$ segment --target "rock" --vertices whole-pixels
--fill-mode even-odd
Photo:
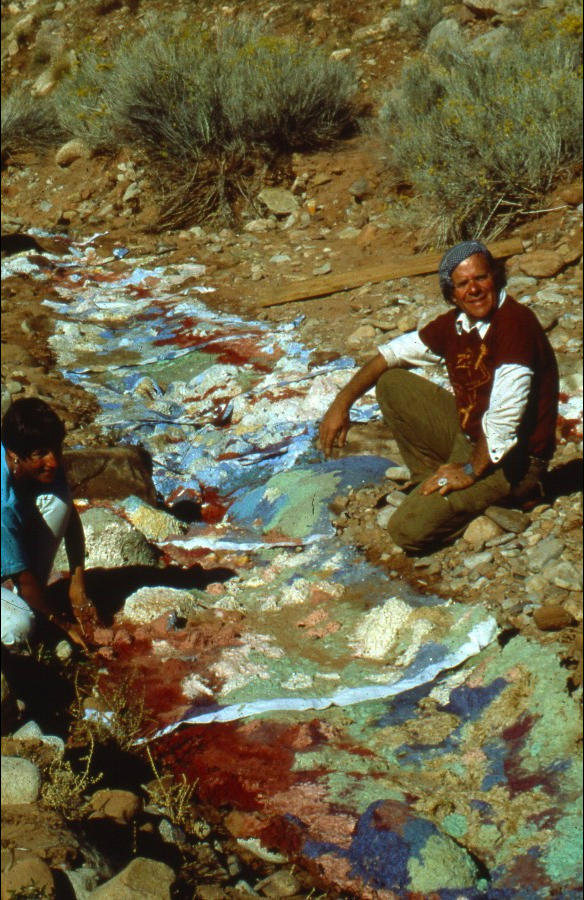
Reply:
[[[526,275],[538,278],[549,278],[559,274],[565,266],[566,262],[562,255],[554,251],[540,250],[536,250],[519,257],[518,264],[519,268]]]
[[[332,271],[332,267],[329,261],[320,266],[316,267],[313,271],[313,275],[317,276],[329,274]]]
[[[396,325],[399,331],[403,334],[411,332],[417,329],[417,317],[408,314],[400,317],[397,321]]]
[[[128,620],[135,624],[146,624],[155,620],[165,613],[176,613],[187,618],[196,613],[200,605],[194,596],[187,591],[166,587],[143,587],[134,592],[126,599],[123,609],[119,615],[123,619]]]
[[[479,550],[483,548],[488,541],[497,538],[503,534],[503,529],[493,520],[486,516],[480,516],[471,522],[465,531],[463,536],[465,541],[471,545],[475,550]]]
[[[255,890],[265,896],[279,899],[293,896],[299,893],[301,889],[300,883],[293,873],[282,869],[275,872],[262,880],[255,885]]]
[[[534,622],[541,631],[552,631],[559,630],[570,627],[576,624],[575,620],[568,610],[559,605],[541,606],[534,610],[533,615]]]
[[[533,572],[541,572],[551,562],[559,558],[562,554],[565,548],[565,544],[563,540],[551,537],[545,538],[528,550],[527,554],[529,570]]]
[[[122,202],[127,203],[137,198],[142,192],[140,186],[136,182],[132,182],[134,183],[129,184],[124,193],[122,198]]]
[[[366,246],[372,243],[379,231],[379,228],[373,223],[367,223],[361,230],[356,242],[358,246]]]
[[[396,508],[402,504],[406,498],[407,495],[404,492],[396,490],[388,494],[386,498],[388,504]]]
[[[349,186],[349,192],[355,199],[358,202],[362,201],[365,197],[371,193],[371,188],[369,183],[365,177],[360,177]]]
[[[427,39],[426,48],[427,51],[438,50],[454,45],[459,44],[461,40],[461,28],[459,24],[456,20],[446,18],[437,23],[430,32]]]
[[[480,566],[490,562],[493,560],[493,554],[489,551],[485,551],[483,552],[477,553],[467,556],[463,559],[463,563],[466,568],[472,571],[473,570]]]
[[[70,882],[74,892],[75,900],[88,900],[91,894],[97,887],[97,873],[95,869],[88,867],[82,867],[76,870],[66,871],[65,873]]]
[[[385,473],[385,477],[396,482],[407,482],[410,478],[410,472],[408,468],[404,466],[390,466]]]
[[[8,900],[12,898],[27,897],[48,900],[57,896],[55,882],[50,867],[39,857],[31,854],[19,860],[8,870],[3,872],[1,894],[2,900]]]
[[[330,55],[330,59],[336,61],[341,61],[345,59],[351,55],[352,51],[349,47],[336,50],[332,51]]]
[[[353,226],[349,226],[338,233],[338,238],[341,240],[350,240],[355,239],[359,237],[361,233],[360,229],[358,229]]]
[[[103,567],[108,568],[135,565],[156,565],[158,561],[158,554],[150,545],[142,533],[129,523],[109,510],[102,508],[94,508],[82,513],[81,518],[85,534],[87,568]],[[63,557],[61,549],[55,564],[57,568],[67,568],[62,565]]]
[[[549,332],[558,324],[558,312],[538,302],[532,304],[530,308],[536,315],[544,331]]]
[[[583,202],[583,186],[582,182],[577,182],[564,188],[559,191],[559,197],[567,204],[575,207],[579,205]]]
[[[355,344],[372,341],[376,334],[374,326],[369,325],[361,325],[347,338],[347,343],[351,344]]]
[[[31,92],[41,97],[46,96],[54,90],[58,82],[52,70],[48,69],[41,73],[34,83],[31,89]]]
[[[40,795],[41,779],[39,768],[29,760],[17,757],[1,756],[1,806],[33,803],[37,801]]]
[[[9,683],[2,670],[1,675],[1,734],[4,736],[11,733],[18,721],[19,714],[17,704]]]
[[[86,144],[81,139],[74,139],[61,146],[55,156],[55,163],[61,167],[67,167],[79,159],[88,159],[90,156],[90,151]]]
[[[1,417],[3,418],[9,407],[12,401],[12,397],[10,392],[4,383],[2,383],[1,388]]]
[[[150,541],[167,541],[171,536],[183,533],[188,530],[188,526],[167,512],[156,509],[149,505],[142,502],[137,498],[130,498],[123,506],[124,513],[133,525]]]
[[[71,658],[73,650],[70,644],[67,640],[64,640],[59,642],[55,648],[55,654],[57,658],[64,662]]]
[[[244,231],[250,233],[261,233],[276,229],[276,222],[272,219],[255,219],[246,223],[244,227]]]
[[[378,526],[383,529],[387,529],[390,520],[397,510],[397,507],[388,505],[380,510],[377,515],[376,520]]]
[[[320,173],[316,174],[312,180],[312,183],[315,187],[324,185],[332,181],[332,176],[326,173]]]
[[[127,824],[133,821],[141,810],[141,801],[134,793],[124,790],[102,789],[93,794],[88,805],[89,819],[110,819],[119,824]]]
[[[507,282],[507,290],[512,296],[517,297],[522,294],[528,293],[537,287],[537,279],[532,277],[526,276],[516,275],[509,278]]]
[[[531,523],[530,517],[519,510],[509,509],[503,507],[491,506],[485,510],[485,515],[506,531],[518,534],[524,532]]]
[[[91,900],[170,900],[171,896],[170,889],[175,879],[175,875],[172,869],[164,863],[144,858],[138,857],[131,862],[124,870],[94,891],[91,895]]]
[[[54,735],[44,735],[39,725],[35,721],[30,720],[12,734],[14,738],[23,741],[39,741],[53,749],[57,757],[62,757],[65,750],[65,742],[61,737]]]
[[[548,581],[556,586],[568,591],[581,592],[583,587],[583,580],[582,569],[567,561],[563,561],[558,564],[546,570],[545,575]]]
[[[501,26],[480,35],[471,42],[469,46],[473,53],[487,55],[492,58],[496,58],[502,50],[509,46],[510,42],[513,38],[514,32],[509,28],[505,26]]]
[[[298,200],[291,191],[280,188],[265,188],[259,193],[258,198],[268,209],[273,214],[279,216],[286,216],[298,210],[299,208]]]
[[[156,504],[156,492],[152,479],[152,464],[149,456],[143,448],[126,446],[111,448],[92,448],[68,450],[63,454],[63,462],[74,498],[83,498],[92,500],[105,499],[113,500],[136,496],[152,504]]]

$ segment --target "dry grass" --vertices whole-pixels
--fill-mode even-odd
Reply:
[[[1,124],[1,151],[3,164],[20,151],[40,150],[57,145],[63,138],[63,131],[59,123],[54,104],[51,98],[40,98],[31,94],[27,85],[12,90],[10,94],[2,99]]]

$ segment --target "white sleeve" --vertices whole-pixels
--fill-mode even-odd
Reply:
[[[417,332],[412,332],[401,335],[385,344],[379,345],[377,349],[384,356],[389,368],[397,367],[404,364],[415,366],[426,364],[434,364],[440,362],[441,358],[431,352],[421,339]]]
[[[533,372],[527,367],[516,364],[501,365],[495,372],[489,406],[483,417],[482,424],[491,460],[496,464],[517,442],[517,432],[520,421],[527,405]]]

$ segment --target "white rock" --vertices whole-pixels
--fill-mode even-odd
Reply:
[[[79,139],[74,139],[61,146],[55,156],[55,160],[56,164],[62,167],[67,167],[77,160],[83,158],[87,159],[90,155],[89,149],[85,143]]]
[[[200,606],[194,596],[187,591],[168,587],[162,586],[158,587],[144,587],[137,590],[126,599],[123,609],[120,614],[120,618],[130,621],[135,624],[146,624],[156,619],[165,613],[171,614],[175,613],[187,617],[195,612]]]
[[[35,803],[39,798],[41,785],[41,776],[38,767],[29,760],[16,757],[2,756],[1,761],[1,806]]]
[[[94,508],[82,513],[81,518],[85,534],[86,554],[86,568],[100,567],[109,568],[133,565],[156,565],[158,556],[141,532],[128,522],[107,509],[101,508]]]

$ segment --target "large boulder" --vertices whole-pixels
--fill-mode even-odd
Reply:
[[[123,499],[133,495],[152,503],[156,503],[156,492],[152,479],[152,463],[146,451],[139,447],[125,446],[112,448],[92,448],[69,450],[64,453],[63,461],[74,497],[96,500],[101,499]]]
[[[159,554],[149,543],[142,533],[123,518],[104,508],[93,508],[81,513],[81,519],[85,536],[86,553],[85,568],[110,568],[143,565],[152,566],[158,563]],[[55,561],[55,568],[65,570],[68,566],[65,552],[62,545]]]

